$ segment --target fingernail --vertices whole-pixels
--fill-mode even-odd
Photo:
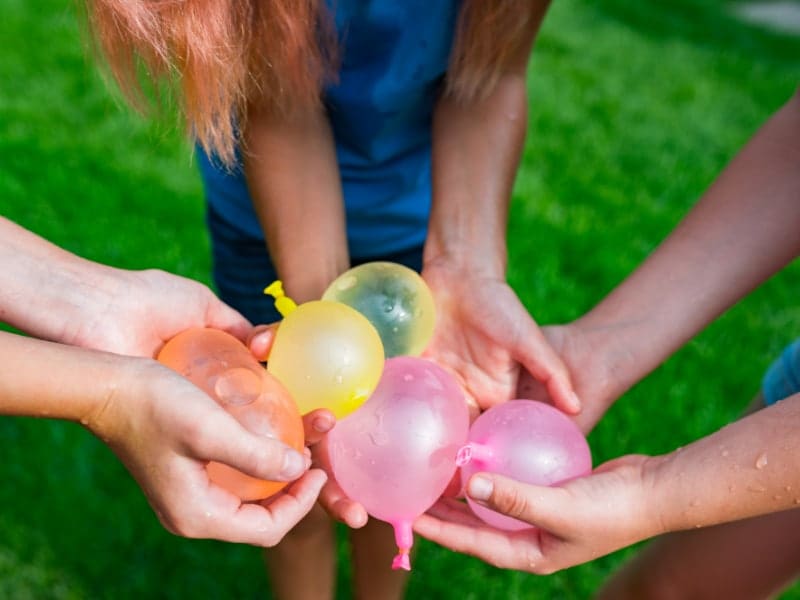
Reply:
[[[473,476],[469,481],[467,491],[468,494],[472,499],[480,501],[485,501],[489,499],[493,491],[493,482],[489,479],[479,476]]]
[[[282,476],[288,478],[296,478],[300,476],[306,468],[306,463],[307,459],[294,451],[286,451],[284,454],[284,458],[281,473]]]
[[[333,424],[330,418],[320,416],[314,419],[312,424],[315,430],[321,433],[326,433],[332,428]]]

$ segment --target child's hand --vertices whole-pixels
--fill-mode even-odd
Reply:
[[[567,369],[513,291],[504,280],[481,277],[445,266],[428,264],[422,274],[432,291],[437,306],[437,323],[433,338],[425,354],[447,368],[459,378],[473,407],[483,410],[491,406],[517,397],[517,388],[521,373],[528,372],[544,385],[555,405],[571,415],[580,411],[580,403],[574,392]]]
[[[326,472],[328,479],[319,496],[319,503],[333,519],[343,522],[351,528],[359,528],[365,525],[368,519],[366,511],[362,505],[348,498],[334,478],[330,466],[327,445],[327,433],[335,424],[335,417],[329,410],[318,409],[304,416],[307,446],[311,446],[313,464]],[[248,346],[255,357],[261,361],[267,360],[278,324],[256,326],[248,339]]]
[[[141,361],[136,359],[115,394],[109,396],[103,405],[81,420],[92,431],[113,449],[140,485],[165,528],[176,534],[193,538],[208,538],[272,547],[312,508],[326,479],[325,473],[317,469],[308,470],[310,459],[277,441],[252,434],[199,389],[172,371],[151,360]],[[234,495],[210,482],[205,467],[208,461],[218,461],[258,478],[294,482],[278,495],[261,503],[243,503]]]
[[[190,327],[209,327],[224,330],[244,341],[252,327],[244,317],[217,298],[207,287],[196,281],[156,270],[129,271],[102,266],[95,266],[98,272],[84,305],[80,307],[83,317],[67,324],[56,340],[62,343],[133,356],[154,357],[163,344],[175,335]]]
[[[467,484],[467,495],[488,507],[534,525],[537,529],[509,532],[492,528],[473,515],[465,503],[449,499],[441,501],[414,523],[417,533],[450,549],[473,555],[495,566],[547,574],[600,557],[613,551],[662,532],[660,520],[649,511],[652,504],[647,501],[647,457],[630,455],[604,464],[588,476],[573,480],[561,486],[543,487],[523,484],[498,475],[484,474],[474,475]]]
[[[542,327],[541,331],[570,373],[573,386],[582,403],[582,410],[572,418],[586,435],[601,418],[612,401],[623,391],[615,387],[615,374],[609,364],[612,359],[605,350],[602,338],[607,333],[599,332],[589,336],[576,322],[567,325]],[[547,387],[524,369],[520,375],[515,397],[549,402],[555,404]]]

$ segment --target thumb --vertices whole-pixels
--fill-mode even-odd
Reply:
[[[262,479],[281,481],[289,481],[297,479],[308,469],[310,462],[305,456],[276,439],[253,434],[244,428],[236,419],[224,412],[219,412],[219,418],[213,420],[198,434],[193,436],[190,446],[190,451],[201,460],[220,462],[254,477]]]
[[[528,325],[517,339],[514,350],[517,359],[528,372],[538,381],[545,386],[556,407],[571,415],[579,414],[581,407],[581,402],[573,388],[569,372],[563,361],[553,348],[535,322],[531,319]]]
[[[557,530],[562,523],[561,515],[564,505],[564,491],[558,488],[525,484],[503,476],[485,473],[480,473],[471,477],[467,485],[467,495],[473,500],[495,511],[549,531]]]

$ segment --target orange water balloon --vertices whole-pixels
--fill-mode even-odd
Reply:
[[[254,358],[246,346],[234,337],[222,331],[213,329],[193,328],[180,333],[168,341],[157,357],[159,361],[188,379],[214,399],[252,433],[279,440],[302,453],[304,444],[303,424],[298,408],[288,392],[278,380],[266,372],[265,368]],[[206,468],[212,481],[245,501],[264,499],[280,491],[288,483],[256,479],[222,463],[210,462]]]

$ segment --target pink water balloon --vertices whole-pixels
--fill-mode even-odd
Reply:
[[[529,400],[513,400],[493,407],[481,414],[474,422],[469,431],[469,442],[459,451],[457,461],[461,469],[462,479],[465,483],[475,472],[497,473],[525,483],[537,485],[551,485],[591,473],[592,466],[590,449],[582,432],[564,413],[545,403]],[[486,523],[500,529],[514,531],[533,527],[527,523],[501,514],[475,503],[468,496],[467,500],[473,512]]]
[[[413,542],[412,522],[433,505],[444,491],[456,471],[456,455],[467,440],[469,415],[463,394],[452,376],[431,361],[413,357],[396,357],[387,360],[381,379],[371,397],[356,411],[338,422],[329,435],[329,446],[331,465],[335,478],[349,497],[363,504],[369,515],[392,524],[399,551],[392,564],[392,568],[410,569],[409,553]]]

